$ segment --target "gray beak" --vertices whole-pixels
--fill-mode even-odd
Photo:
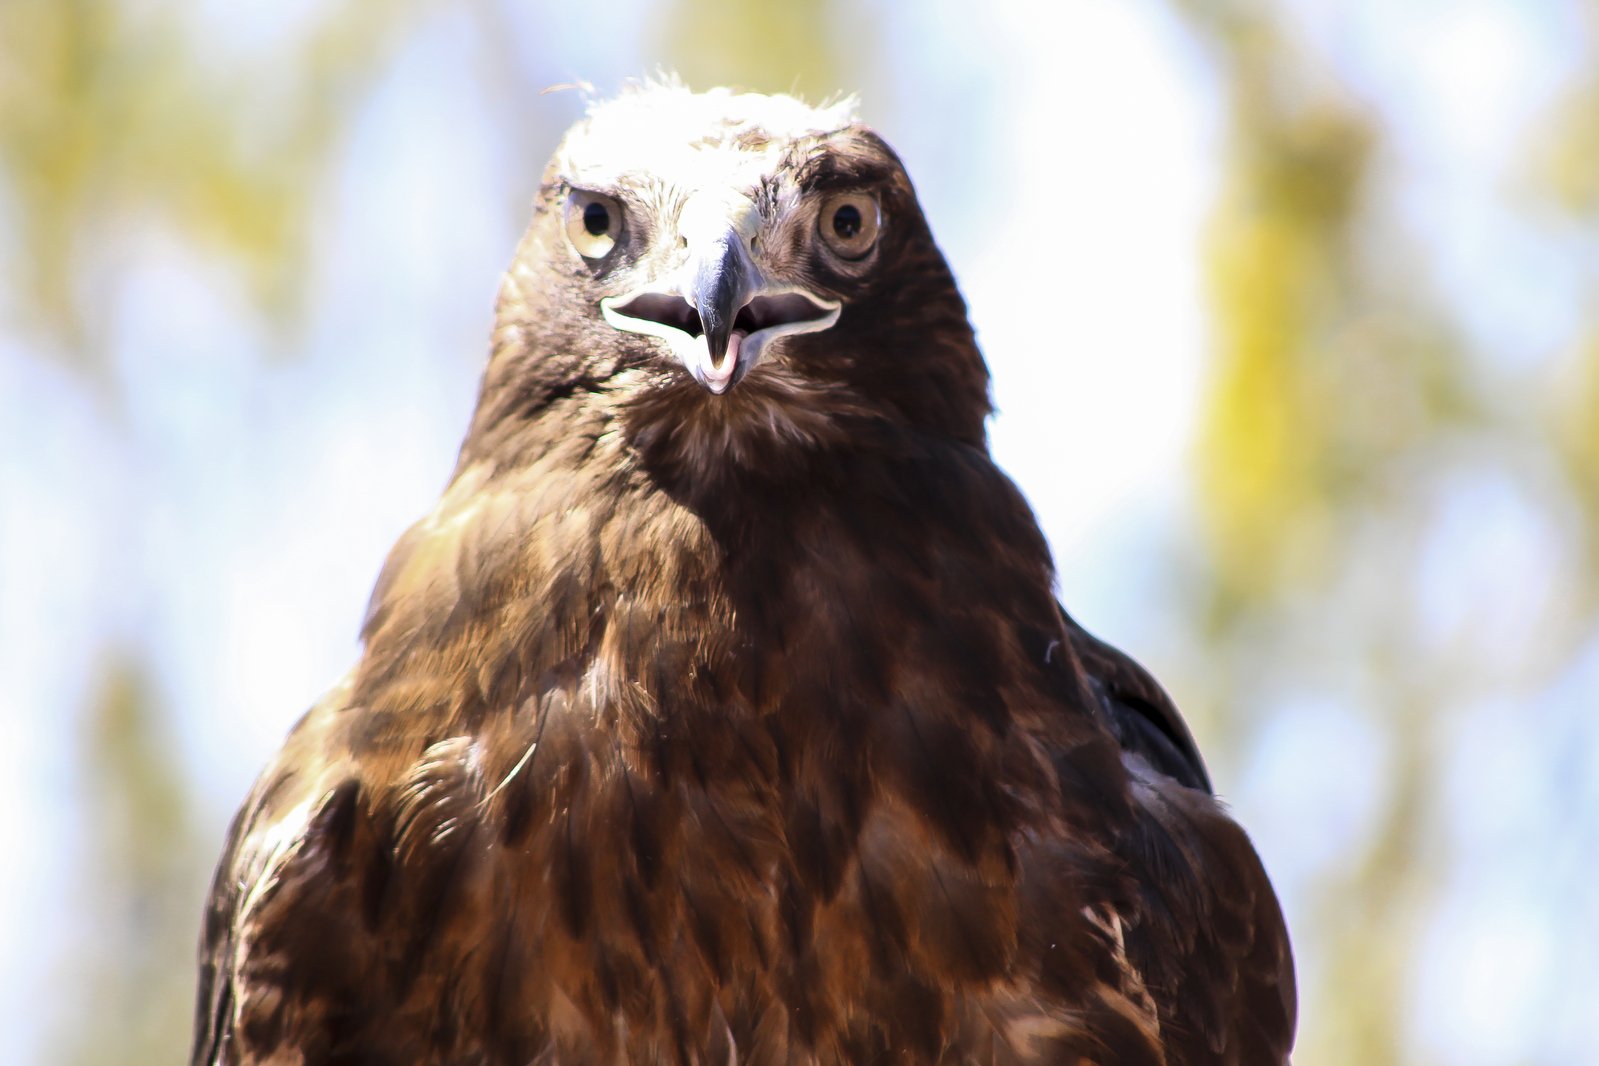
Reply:
[[[697,311],[705,344],[707,360],[701,367],[688,367],[714,393],[722,393],[738,381],[748,369],[748,363],[739,358],[742,341],[750,330],[734,334],[738,316],[754,296],[756,269],[748,259],[737,232],[728,232],[705,247],[696,249],[690,264],[692,275],[692,302]]]

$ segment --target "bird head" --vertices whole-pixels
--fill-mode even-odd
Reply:
[[[634,400],[640,418],[770,427],[847,410],[913,422],[982,442],[988,380],[953,279],[932,238],[903,165],[886,143],[856,119],[850,102],[813,108],[794,98],[715,90],[698,95],[675,83],[652,83],[598,104],[566,135],[545,173],[533,221],[501,294],[499,374],[492,362],[487,380],[523,391],[534,381],[556,394],[581,380]]]

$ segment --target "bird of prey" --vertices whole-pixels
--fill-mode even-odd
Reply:
[[[234,820],[204,917],[193,1063],[436,1064],[1254,1064],[1286,1062],[1296,1018],[1292,962],[1279,905],[1250,841],[1215,798],[1191,736],[1161,688],[1135,662],[1087,634],[1056,603],[1051,555],[1024,498],[988,456],[989,378],[957,289],[898,157],[842,103],[826,105],[655,81],[593,106],[558,147],[503,288],[477,407],[443,498],[394,547],[374,590],[355,668],[297,724]]]

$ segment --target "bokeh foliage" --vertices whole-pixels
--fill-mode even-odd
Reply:
[[[253,290],[268,321],[281,321],[296,309],[307,248],[310,197],[353,101],[422,7],[419,1],[342,0],[285,45],[242,57],[219,56],[188,8],[171,1],[135,5],[111,0],[9,0],[0,7],[0,156],[15,227],[13,261],[27,265],[22,277],[10,279],[10,312],[57,356],[82,368],[91,380],[106,380],[106,321],[116,296],[127,236],[141,227],[160,227],[233,264]]]
[[[1302,1062],[1397,1062],[1410,903],[1428,874],[1418,807],[1431,784],[1423,746],[1429,693],[1409,692],[1404,664],[1405,618],[1360,593],[1339,595],[1362,550],[1360,526],[1400,527],[1420,517],[1408,508],[1404,466],[1411,451],[1428,446],[1442,422],[1467,407],[1452,395],[1446,338],[1412,285],[1391,286],[1359,240],[1362,216],[1372,210],[1373,155],[1379,132],[1370,117],[1334,87],[1305,78],[1306,57],[1265,15],[1216,17],[1217,8],[1198,6],[1190,17],[1212,48],[1226,81],[1230,137],[1224,184],[1209,236],[1208,267],[1215,334],[1209,389],[1197,449],[1202,549],[1191,586],[1196,617],[1208,637],[1205,695],[1230,743],[1242,746],[1270,701],[1257,685],[1273,663],[1301,661],[1311,677],[1318,633],[1305,631],[1308,617],[1362,645],[1353,651],[1395,682],[1378,688],[1385,705],[1364,708],[1390,726],[1397,782],[1381,828],[1322,898],[1320,923],[1340,936],[1299,941],[1305,1015],[1299,1044]],[[1413,564],[1413,551],[1390,554],[1386,594]],[[1339,993],[1358,984],[1362,995]]]
[[[1205,640],[1194,675],[1203,715],[1226,738],[1222,758],[1238,758],[1287,686],[1307,689],[1357,717],[1384,742],[1384,803],[1361,847],[1315,889],[1315,922],[1297,931],[1304,1010],[1297,1062],[1404,1062],[1417,953],[1443,887],[1453,811],[1444,799],[1452,715],[1511,682],[1526,694],[1551,681],[1595,634],[1596,480],[1599,474],[1599,331],[1557,372],[1563,417],[1550,417],[1537,390],[1506,383],[1496,362],[1475,349],[1434,287],[1421,251],[1408,245],[1388,188],[1393,161],[1375,102],[1356,100],[1268,5],[1180,3],[1176,7],[1207,45],[1225,85],[1229,129],[1224,184],[1206,244],[1214,334],[1208,392],[1196,445],[1200,545],[1189,558],[1188,605]],[[1585,538],[1561,596],[1536,619],[1541,639],[1528,648],[1474,648],[1471,636],[1441,642],[1427,630],[1424,579],[1441,501],[1454,484],[1497,477],[1522,485],[1544,521]],[[1599,213],[1599,92],[1591,75],[1568,94],[1551,117],[1542,186],[1574,222]],[[1562,463],[1569,481],[1527,477]]]
[[[192,9],[176,3],[129,4],[110,0],[10,0],[0,6],[0,231],[9,273],[0,289],[0,316],[34,356],[62,362],[116,423],[119,389],[110,330],[134,236],[158,230],[187,243],[245,282],[267,327],[293,326],[302,304],[313,196],[363,90],[425,6],[419,2],[347,0],[323,10],[288,40],[245,57],[220,56]],[[76,726],[79,752],[73,800],[80,826],[69,945],[39,986],[73,989],[72,996],[41,996],[34,1010],[54,1032],[52,1058],[64,1063],[171,1063],[187,1057],[199,908],[213,858],[211,822],[194,811],[167,713],[139,647],[100,648],[98,683]]]

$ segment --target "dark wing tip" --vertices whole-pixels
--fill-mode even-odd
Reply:
[[[1060,607],[1062,621],[1073,648],[1122,748],[1140,754],[1156,769],[1187,786],[1213,794],[1213,786],[1197,744],[1175,704],[1151,674],[1127,654],[1089,634]]]

